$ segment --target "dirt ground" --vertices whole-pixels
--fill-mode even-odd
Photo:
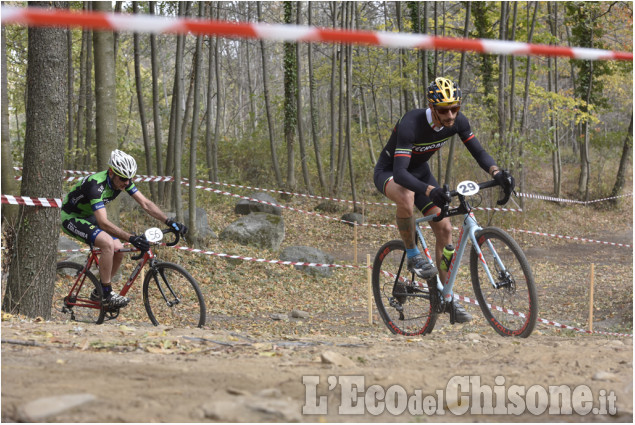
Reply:
[[[203,329],[183,329],[151,326],[144,312],[100,325],[52,322],[3,314],[2,323],[2,421],[91,422],[479,422],[633,422],[633,337],[584,334],[539,323],[529,339],[501,338],[485,322],[476,306],[465,306],[476,319],[471,323],[451,326],[447,317],[441,317],[431,335],[407,338],[391,335],[375,311],[373,324],[368,324],[367,297],[354,286],[367,274],[363,269],[351,278],[348,270],[338,270],[331,280],[305,278],[301,272],[275,265],[236,264],[223,260],[200,259],[184,255],[176,260],[210,268],[210,277],[197,276],[208,301],[208,325]],[[586,328],[588,265],[594,261],[596,274],[596,330],[632,334],[632,249],[515,234],[533,266],[540,301],[539,316],[577,327]],[[601,230],[586,237],[632,245],[632,221],[613,233]],[[386,230],[368,231],[360,237],[360,258],[373,253],[381,240],[387,240]],[[351,262],[352,252],[345,246],[328,245],[334,233],[325,234],[322,247],[344,263]],[[306,311],[309,317],[272,320],[271,313],[288,313],[293,307]],[[463,283],[456,292],[471,295],[469,284]],[[137,297],[128,308],[142,304]],[[259,286],[250,285],[250,279],[258,279]],[[310,230],[318,238],[322,229]],[[219,252],[235,252],[226,246]],[[598,228],[612,225],[598,222]],[[493,405],[496,415],[486,409]]]

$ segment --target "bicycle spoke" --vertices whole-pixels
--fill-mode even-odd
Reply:
[[[97,290],[97,299],[101,300],[101,286],[95,276],[90,271],[86,274],[81,274],[83,266],[79,264],[70,262],[61,262],[57,264],[52,307],[51,314],[52,319],[61,321],[68,320],[90,323],[99,323],[103,322],[104,314],[101,308],[101,302],[91,300],[91,295],[94,290]]]
[[[490,325],[501,335],[526,337],[530,335],[534,327],[537,313],[537,299],[532,274],[527,261],[522,251],[509,235],[499,229],[489,228],[480,232],[477,237],[482,253],[482,258],[477,258],[476,252],[472,250],[471,261],[471,267],[473,287],[481,308]]]
[[[414,280],[412,274],[405,269],[405,249],[402,241],[394,240],[384,245],[378,252],[373,267],[372,282],[375,301],[378,310],[384,322],[393,333],[408,335],[420,335],[428,333],[432,330],[436,321],[436,315],[432,314],[430,302],[430,294],[426,283]]]
[[[195,280],[183,269],[179,266],[167,263],[161,263],[156,267],[156,271],[153,271],[146,276],[143,289],[144,295],[144,303],[150,320],[156,325],[160,324],[178,327],[189,327],[202,326],[205,322],[205,307],[202,295]]]

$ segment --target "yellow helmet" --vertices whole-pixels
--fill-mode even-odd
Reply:
[[[444,106],[455,104],[461,102],[461,91],[457,84],[446,78],[438,77],[429,85],[427,95],[428,101],[433,104]]]

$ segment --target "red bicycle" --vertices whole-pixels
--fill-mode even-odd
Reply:
[[[149,266],[144,279],[142,291],[144,307],[151,322],[156,326],[160,324],[182,327],[203,327],[206,319],[206,309],[202,293],[196,280],[182,267],[173,263],[160,261],[152,249],[142,252],[135,248],[123,248],[117,252],[131,253],[141,252],[131,258],[139,261],[121,290],[120,295],[125,296],[145,266]],[[90,252],[84,265],[75,262],[65,261],[57,263],[57,269],[52,309],[52,318],[58,320],[68,320],[100,324],[107,320],[116,319],[119,314],[119,308],[113,309],[102,305],[101,301],[95,301],[91,300],[91,294],[95,289],[100,300],[104,297],[100,281],[90,270],[93,265],[98,266],[101,250],[94,248]],[[147,239],[155,246],[167,233],[175,234],[175,241],[166,244],[167,247],[177,245],[181,235],[172,228],[163,230],[152,227],[145,232]]]

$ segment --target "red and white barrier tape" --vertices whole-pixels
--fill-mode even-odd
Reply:
[[[287,206],[269,202],[235,194],[217,189],[196,185],[194,188],[206,191],[242,199],[276,207],[324,218],[329,220],[338,221],[346,224],[353,225],[371,227],[397,227],[393,225],[373,224],[366,223],[362,224],[324,215]],[[180,183],[188,187],[191,185],[187,182],[183,181]]]
[[[575,47],[571,48],[565,47],[485,39],[460,39],[417,34],[374,31],[359,31],[292,25],[240,22],[232,22],[185,18],[169,18],[160,16],[119,14],[95,12],[77,12],[39,8],[19,8],[2,6],[2,24],[19,24],[31,26],[69,26],[123,32],[183,34],[187,33],[213,35],[228,37],[249,38],[290,42],[342,42],[348,44],[361,44],[383,46],[391,48],[428,49],[470,51],[487,54],[557,56],[561,56],[586,60],[633,60],[633,52],[625,52]]]
[[[198,179],[197,182],[222,186],[240,188],[252,190],[296,196],[308,198],[325,200],[338,202],[362,205],[397,206],[394,203],[357,201],[319,196],[294,192],[256,187],[203,180]],[[517,195],[524,198],[566,203],[572,203],[584,205],[616,199],[623,197],[634,196],[630,193],[588,201],[573,200],[561,198],[557,198],[544,195],[533,194],[518,192]],[[132,180],[136,182],[165,182],[174,180],[174,176],[163,176],[143,175],[139,174]],[[522,209],[501,208],[475,207],[474,210],[516,212],[522,212]],[[95,173],[90,171],[62,170],[67,174],[90,175]],[[81,177],[66,177],[63,181],[73,181],[81,179]],[[12,167],[17,171],[21,171],[23,167]],[[21,176],[16,176],[15,180],[21,180]],[[186,177],[182,180],[189,181]]]
[[[576,241],[596,243],[607,245],[623,247],[632,248],[632,245],[611,242],[601,241],[591,239],[583,238],[576,237],[566,236],[555,234],[531,231],[512,228],[511,231],[513,232],[517,232],[531,234],[543,236],[549,236],[564,239],[574,240]]]
[[[34,198],[23,196],[1,195],[1,203],[17,205],[19,204],[24,205],[30,206],[53,207],[61,208],[62,204],[61,199],[55,198]]]
[[[524,197],[530,199],[535,199],[555,202],[568,203],[572,203],[584,205],[616,199],[623,197],[633,196],[633,194],[631,193],[609,197],[588,201],[573,200],[553,197],[542,195],[522,193],[516,194],[520,197]]]
[[[220,190],[197,185],[195,188],[215,193],[273,206],[323,218],[334,221],[338,221],[350,225],[355,226],[385,228],[397,228],[393,225],[365,223],[361,224],[313,212],[273,203],[235,194]],[[1,203],[17,205],[19,204],[31,206],[54,207],[61,208],[62,200],[57,198],[33,198],[21,196],[17,197],[10,195],[1,195]],[[601,241],[585,238],[573,237],[547,233],[530,231],[512,228],[511,231],[537,235],[542,236],[548,236],[584,242],[588,242],[628,248],[632,248],[630,244],[625,244]],[[182,181],[181,184],[189,187],[189,183]],[[453,226],[454,231],[459,227]]]

